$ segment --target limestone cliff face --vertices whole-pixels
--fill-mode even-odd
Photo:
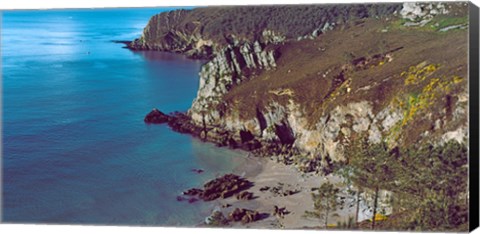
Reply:
[[[255,73],[277,68],[277,59],[281,56],[274,48],[255,40],[253,43],[237,43],[222,50],[209,62],[203,66],[200,75],[200,85],[197,97],[188,113],[194,124],[204,128],[203,137],[218,144],[245,148],[261,154],[277,154],[281,160],[287,163],[296,163],[300,170],[310,171],[346,160],[344,151],[349,144],[363,136],[371,143],[377,143],[385,139],[392,147],[410,142],[427,140],[442,144],[452,139],[464,143],[468,139],[467,88],[462,86],[455,94],[450,91],[457,81],[451,82],[444,77],[444,81],[434,78],[427,85],[409,86],[413,90],[424,89],[418,96],[413,96],[399,87],[391,87],[394,99],[407,97],[408,107],[404,104],[393,101],[380,109],[376,108],[376,101],[367,98],[338,104],[329,111],[315,119],[309,118],[305,108],[307,103],[299,103],[292,98],[282,104],[273,99],[256,108],[256,115],[245,118],[233,104],[224,102],[223,96],[235,86],[256,78]],[[441,4],[431,5],[406,3],[398,16],[418,23],[404,25],[419,27],[433,20],[434,16],[448,14],[452,7]],[[356,62],[360,68],[352,70],[367,70],[372,67],[376,57],[378,66],[396,62],[391,53],[381,55],[374,55],[371,62]],[[337,89],[344,87],[348,96],[358,92],[366,92],[367,96],[375,94],[374,83],[355,90],[348,87],[348,82],[341,80],[342,84]],[[411,64],[417,71],[408,73],[409,78],[401,85],[406,85],[408,79],[421,73],[426,76],[423,72],[429,69],[436,70],[436,65],[427,66],[424,62],[420,64]],[[436,112],[418,116],[413,121],[411,116],[420,109],[434,108]],[[276,92],[280,95],[291,95],[289,88]],[[434,95],[446,95],[445,99],[432,99]],[[284,40],[279,40],[271,44],[281,44]],[[416,123],[422,123],[422,127],[415,127]],[[378,82],[387,82],[391,77]],[[298,40],[309,39],[301,36]],[[404,79],[403,75],[394,79]],[[411,98],[421,100],[416,103]]]
[[[267,107],[265,112],[258,112],[256,118],[246,120],[239,117],[239,114],[232,110],[225,113],[221,116],[217,111],[208,123],[209,129],[207,139],[217,142],[230,138],[242,145],[243,144],[258,140],[264,145],[257,145],[260,153],[277,153],[280,160],[286,163],[295,163],[300,170],[307,171],[312,171],[336,162],[346,161],[344,154],[345,147],[360,136],[366,135],[370,143],[378,143],[382,140],[387,139],[392,147],[396,146],[399,142],[403,140],[395,137],[396,128],[401,125],[405,118],[404,110],[397,106],[390,106],[374,113],[372,102],[362,101],[338,106],[318,119],[312,128],[310,122],[302,111],[300,105],[291,102],[285,106],[273,102]],[[421,138],[426,138],[434,140],[440,145],[452,139],[464,144],[468,136],[467,108],[466,89],[462,98],[458,99],[454,112],[453,119],[447,120],[447,117],[435,119],[432,114],[421,117],[432,124],[431,130],[423,132]],[[446,116],[446,110],[443,110],[442,116]],[[218,136],[227,136],[223,139],[218,139]],[[277,145],[281,148],[270,148]]]
[[[255,79],[262,79],[263,73],[280,69],[279,62],[282,58],[281,48],[288,43],[288,49],[295,48],[297,41],[312,40],[312,50],[325,51],[327,46],[318,46],[318,36],[337,28],[339,18],[327,18],[320,22],[313,24],[301,34],[292,36],[279,28],[275,29],[265,27],[251,34],[224,34],[219,37],[205,32],[206,22],[186,20],[192,12],[187,11],[173,11],[152,17],[142,36],[131,44],[131,48],[168,51],[183,53],[193,57],[209,58],[201,68],[198,93],[187,114],[175,128],[183,132],[191,132],[206,140],[214,142],[221,146],[240,147],[261,155],[277,155],[280,160],[286,163],[295,163],[301,171],[318,170],[346,160],[344,152],[347,146],[365,135],[370,143],[377,143],[385,139],[393,147],[399,144],[425,140],[435,141],[441,144],[452,139],[463,142],[468,138],[467,89],[461,86],[466,66],[460,62],[455,67],[458,74],[452,75],[449,68],[444,68],[449,80],[452,76],[455,82],[441,81],[425,71],[438,68],[433,63],[427,66],[425,62],[418,61],[414,63],[415,58],[401,60],[402,70],[413,76],[420,74],[423,78],[416,84],[404,88],[404,73],[395,75],[389,74],[354,90],[350,86],[352,73],[361,73],[384,64],[397,62],[391,53],[376,54],[369,58],[363,57],[346,62],[337,58],[338,66],[315,72],[327,80],[335,69],[345,71],[337,75],[331,83],[331,92],[314,97],[333,107],[312,119],[307,109],[313,106],[292,97],[299,94],[287,87],[266,91],[290,98],[280,101],[273,98],[262,100],[262,104],[254,103],[249,109],[255,109],[255,114],[243,115],[234,103],[225,101],[225,96],[236,87]],[[379,16],[400,17],[410,20],[408,26],[421,27],[432,20],[435,15],[448,13],[453,8],[441,4],[433,5],[404,4],[402,9],[398,4],[376,15],[364,16],[379,18]],[[390,104],[379,107],[378,100],[368,97],[377,95],[378,91],[389,90]],[[361,93],[367,97],[336,103],[334,95],[357,96]],[[389,31],[387,27],[374,31],[380,35]],[[417,115],[413,121],[412,116],[423,108],[427,114]],[[434,95],[446,95],[446,99],[432,99]],[[346,34],[350,38],[360,38],[358,33]],[[392,86],[386,83],[401,79]],[[362,27],[363,20],[353,24]],[[408,89],[415,90],[415,95],[408,93]],[[386,46],[384,41],[379,41],[380,47]],[[416,128],[415,123],[422,123],[422,127]],[[300,76],[305,75],[300,71],[295,72]],[[362,83],[361,78],[352,82]],[[417,95],[422,88],[425,93]],[[343,57],[349,58],[351,53]]]
[[[446,5],[440,2],[438,3],[419,3],[409,2],[403,4],[403,7],[399,14],[404,18],[409,20],[412,22],[421,22],[425,20],[429,21],[435,16],[441,14],[445,14],[450,13]]]
[[[198,124],[205,124],[212,125],[216,123],[221,117],[217,108],[222,102],[221,98],[225,94],[234,86],[239,84],[253,77],[254,73],[260,70],[266,70],[275,69],[277,65],[274,59],[278,56],[273,48],[268,48],[257,40],[252,43],[245,42],[241,44],[230,45],[218,52],[212,60],[203,65],[199,74],[200,78],[199,90],[191,108],[189,114],[194,122]]]

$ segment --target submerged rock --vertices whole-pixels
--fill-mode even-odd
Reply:
[[[147,123],[160,124],[168,122],[170,120],[170,116],[167,115],[155,108],[149,113],[148,113],[144,119],[144,122]]]
[[[180,202],[183,201],[187,200],[187,198],[181,196],[177,196],[176,199],[176,200]]]
[[[188,200],[189,203],[193,203],[198,201],[198,199],[194,197],[190,198]]]
[[[192,171],[198,174],[200,174],[204,172],[204,170],[202,169],[192,169]]]
[[[185,195],[190,196],[195,196],[203,194],[203,190],[195,188],[193,188],[188,190],[182,193]]]

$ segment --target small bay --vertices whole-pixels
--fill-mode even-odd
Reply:
[[[192,203],[176,201],[176,197],[186,189],[199,186],[213,177],[231,172],[245,160],[244,153],[216,147],[187,135],[173,132],[165,125],[146,125],[143,121],[144,116],[155,106],[165,112],[188,110],[197,92],[199,68],[204,61],[190,60],[180,55],[157,52],[134,52],[111,40],[131,40],[140,36],[150,17],[169,8],[117,9],[6,11],[2,12],[1,42],[3,101],[3,150],[2,154],[3,188],[3,221],[9,223],[50,223],[175,226],[191,226],[201,223],[206,215],[210,214],[213,204],[201,202]],[[203,169],[205,173],[197,174],[191,169]]]

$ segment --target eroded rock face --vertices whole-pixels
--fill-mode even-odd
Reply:
[[[245,80],[251,79],[253,74],[259,70],[268,70],[277,68],[275,60],[277,56],[276,51],[263,45],[258,41],[251,43],[246,42],[238,45],[231,45],[217,53],[213,59],[202,66],[200,73],[199,89],[197,93],[197,97],[194,101],[190,110],[189,114],[194,122],[198,124],[212,124],[220,118],[220,113],[214,110],[216,106],[221,104],[221,97],[229,91],[233,86],[241,84]]]
[[[249,40],[237,35],[224,35],[226,42],[221,45],[202,34],[200,24],[192,24],[187,27],[179,27],[178,22],[186,12],[177,12],[157,16],[152,19],[141,38],[132,43],[136,49],[156,49],[182,53],[210,59],[201,67],[198,93],[188,113],[176,113],[170,116],[169,126],[176,131],[189,133],[222,146],[245,149],[260,155],[277,155],[280,161],[287,163],[295,163],[302,171],[313,171],[337,162],[345,161],[344,150],[355,138],[365,135],[370,143],[378,143],[386,138],[393,147],[397,143],[391,132],[402,131],[402,122],[405,118],[405,111],[396,106],[387,106],[375,111],[374,103],[359,100],[340,104],[313,121],[305,116],[304,107],[292,100],[281,104],[273,100],[265,101],[261,107],[257,107],[255,116],[240,118],[241,114],[234,107],[228,106],[222,99],[233,87],[253,79],[264,70],[276,69],[280,54],[276,48],[287,40],[296,40],[274,30],[265,29],[253,39]],[[431,130],[420,133],[421,137],[448,140],[464,141],[468,133],[463,122],[467,109],[462,103],[449,112],[452,120],[444,118],[423,116],[422,118],[433,123]],[[401,17],[408,19],[412,26],[424,25],[436,15],[447,14],[450,9],[441,3],[405,3],[399,13]],[[312,32],[305,35],[297,35],[299,40],[315,37],[331,29],[335,23],[326,21],[315,27]],[[369,67],[366,58],[354,64],[355,68]],[[446,128],[448,120],[459,123]],[[463,103],[469,98],[461,96],[457,99]],[[361,89],[368,90],[374,85],[369,84]],[[380,59],[391,61],[388,54]],[[347,92],[356,92],[348,88]]]
[[[328,167],[337,162],[345,161],[344,150],[351,143],[351,139],[365,135],[370,143],[377,143],[386,139],[392,147],[399,143],[392,135],[401,125],[404,118],[403,110],[394,106],[389,106],[374,113],[372,104],[366,101],[360,101],[338,106],[318,119],[313,128],[299,106],[292,102],[285,106],[273,102],[262,112],[258,111],[256,118],[244,120],[235,114],[227,114],[220,118],[212,118],[207,125],[216,127],[208,127],[208,131],[205,135],[206,140],[216,142],[221,146],[233,146],[252,151],[260,155],[279,155],[279,160],[285,163],[295,163],[298,169],[305,171],[312,171]],[[453,139],[463,144],[468,134],[464,125],[459,125],[459,128],[455,128],[441,135],[439,139],[443,142]],[[453,113],[464,113],[464,105],[458,105]],[[454,115],[459,122],[459,114]],[[438,133],[446,129],[437,129]],[[423,137],[430,137],[427,132]],[[424,116],[428,119],[432,116]],[[445,122],[445,118],[439,122]]]
[[[157,50],[181,53],[194,58],[205,58],[210,60],[201,67],[198,93],[188,113],[195,124],[199,126],[208,125],[214,125],[223,114],[218,110],[217,106],[222,104],[221,97],[233,87],[247,80],[254,78],[256,73],[265,70],[276,69],[276,61],[280,55],[276,50],[274,46],[300,36],[300,40],[313,38],[333,28],[337,20],[342,17],[335,6],[315,6],[319,12],[325,13],[329,17],[321,17],[315,14],[311,17],[319,17],[318,21],[309,21],[308,25],[304,25],[305,29],[302,35],[285,36],[292,33],[285,31],[285,26],[292,27],[287,24],[274,24],[270,27],[266,27],[256,32],[246,31],[242,28],[220,35],[210,32],[213,29],[206,27],[207,22],[201,22],[202,16],[209,16],[209,9],[181,10],[166,12],[153,16],[145,28],[141,37],[130,43],[129,48],[136,50]],[[353,14],[347,14],[348,17],[359,18],[367,17],[364,11],[364,7],[360,5],[351,5]],[[392,13],[396,8],[400,8],[400,4],[395,4],[395,7],[379,6],[369,6],[375,8],[385,8],[384,14]],[[280,12],[287,12],[297,9],[296,5],[279,8]],[[229,9],[222,9],[225,14],[231,12]],[[291,19],[280,18],[280,20],[290,21]],[[299,15],[293,14],[294,19]],[[223,17],[218,17],[219,21]]]

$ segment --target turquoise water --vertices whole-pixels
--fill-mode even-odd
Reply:
[[[211,210],[213,204],[200,202],[191,204],[176,201],[177,195],[191,187],[197,187],[214,176],[229,172],[243,162],[242,153],[218,148],[188,136],[172,132],[166,125],[144,125],[143,117],[155,106],[165,112],[188,110],[198,88],[198,72],[203,61],[189,60],[181,56],[156,52],[132,52],[110,40],[130,40],[139,36],[151,16],[168,8],[150,9],[78,10],[13,11],[3,12],[1,34],[3,98],[3,166],[3,221],[17,223],[60,223],[87,224],[189,226],[200,223]],[[190,170],[198,168],[205,170],[201,175]]]

